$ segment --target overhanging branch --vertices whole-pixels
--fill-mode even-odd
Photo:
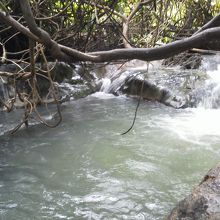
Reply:
[[[0,11],[0,17],[7,25],[11,26],[27,36],[28,37],[45,45],[50,51],[52,56],[56,59],[63,61],[70,62],[81,61],[102,62],[106,62],[120,60],[125,60],[138,59],[146,61],[150,61],[164,59],[185,51],[194,48],[199,48],[203,44],[209,41],[214,40],[220,40],[220,27],[215,27],[204,30],[190,37],[161,46],[153,48],[136,48],[122,49],[118,49],[107,51],[96,52],[90,53],[83,53],[77,50],[58,44],[50,38],[49,34],[43,30],[37,27],[39,29],[38,31],[34,30],[36,26],[31,27],[31,31],[20,23],[4,12]],[[19,0],[23,3],[28,2],[25,0]],[[31,24],[28,25],[31,26]]]

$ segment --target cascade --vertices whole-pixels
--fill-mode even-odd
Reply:
[[[102,79],[102,85],[100,91],[106,93],[110,93],[117,94],[119,89],[125,84],[126,80],[130,79],[133,77],[140,77],[142,80],[144,74],[147,74],[148,70],[153,71],[158,70],[161,66],[161,62],[157,61],[151,62],[149,66],[146,62],[138,60],[132,60],[121,66],[120,65],[118,66],[117,64],[113,65],[106,66],[105,72],[105,76]]]
[[[207,74],[209,78],[206,82],[205,89],[206,87],[206,93],[203,98],[200,104],[201,107],[210,108],[219,108],[220,106],[220,65],[218,64],[216,70],[209,70],[208,69]]]
[[[108,66],[104,76],[101,80],[101,87],[100,91],[105,93],[122,94],[122,88],[126,83],[126,82],[134,77],[143,80],[143,76],[148,81],[157,87],[170,91],[171,98],[174,99],[175,103],[172,100],[171,106],[175,107],[176,106],[192,107],[215,108],[220,108],[220,64],[218,64],[219,56],[218,55],[214,56],[210,56],[204,57],[200,70],[182,70],[177,67],[173,68],[165,68],[160,65],[160,63],[156,63],[155,65],[149,65],[149,69],[148,71],[146,63],[139,63],[138,61],[134,61],[120,68],[116,65]]]
[[[3,101],[5,101],[9,99],[9,95],[8,91],[7,84],[3,78],[1,76],[0,78],[0,99]]]
[[[103,79],[103,82],[101,87],[101,91],[107,93],[111,93],[116,94],[123,84],[125,83],[126,79],[131,78],[129,77],[134,76],[140,73],[139,71],[131,70],[127,70],[123,71],[116,73],[114,77],[110,78],[107,77]]]

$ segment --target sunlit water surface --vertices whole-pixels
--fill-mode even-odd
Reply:
[[[119,135],[131,126],[136,106],[137,100],[98,93],[92,96],[66,104],[63,110],[63,123],[55,129],[49,129],[39,125],[21,130],[14,135],[4,135],[0,137],[0,220],[51,219],[147,219],[163,219],[175,205],[178,201],[185,197],[199,182],[208,169],[219,161],[220,151],[219,145],[220,139],[220,110],[214,109],[209,110],[200,108],[194,109],[177,110],[156,103],[142,102],[138,112],[137,119],[133,130],[125,136]],[[10,116],[2,115],[1,121],[6,117],[11,120]]]

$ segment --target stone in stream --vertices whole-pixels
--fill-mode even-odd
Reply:
[[[192,191],[192,193],[183,200],[178,203],[176,207],[172,210],[170,214],[167,218],[167,220],[220,220],[220,163],[214,167],[210,170],[208,172],[205,176],[201,183]]]
[[[126,80],[125,84],[122,86],[120,90],[124,93],[128,95],[136,96],[140,96],[141,95],[143,99],[149,100],[152,101],[157,101],[169,106],[176,108],[184,108],[186,103],[185,102],[184,98],[181,98],[174,95],[167,89],[160,86],[158,86],[153,83],[149,81],[136,78],[131,78],[127,80]]]

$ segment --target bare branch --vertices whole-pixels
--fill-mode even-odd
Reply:
[[[156,0],[150,0],[144,1],[140,0],[134,7],[130,14],[129,15],[127,19],[130,21],[141,7],[145,5],[149,4],[155,1]]]
[[[64,12],[68,9],[67,8],[76,0],[72,0],[64,7],[66,8],[64,8],[58,13],[52,16],[48,17],[49,16],[45,17],[38,17],[34,19],[38,20],[49,20],[59,16]]]
[[[0,17],[6,24],[11,26],[19,31],[25,35],[33,40],[43,44],[49,49],[51,49],[51,54],[53,57],[63,61],[69,62],[80,61],[94,61],[95,63],[95,56],[89,55],[81,52],[59,44],[58,45],[63,52],[62,55],[64,52],[64,56],[58,55],[50,48],[52,47],[48,48],[48,47],[43,40],[34,34],[27,28],[25,27],[9,15],[1,11],[0,12]]]
[[[31,32],[25,27],[9,15],[4,12],[0,10],[0,17],[3,22],[8,25],[13,27],[17,30],[24,34],[28,37],[34,40],[42,43],[42,40],[35,35]]]
[[[6,52],[5,45],[0,42],[1,47],[2,45],[2,50],[3,54],[2,52],[1,62],[4,63],[7,58],[7,53]]]
[[[49,50],[58,58],[62,58],[63,60],[70,61],[69,56],[68,56],[60,50],[60,48],[57,42],[53,41],[50,36],[47,32],[38,27],[35,21],[29,2],[26,0],[19,0],[20,6],[22,10],[23,14],[24,17],[31,32],[41,39],[42,41]]]
[[[88,2],[86,1],[87,4],[92,5],[95,7],[96,7],[100,9],[106,10],[117,16],[123,20],[124,22],[126,20],[126,16],[123,15],[123,14],[116,12],[118,11],[113,10],[107,6],[97,4],[92,2]]]
[[[220,25],[220,13],[212,19],[202,27],[196,32],[195,31],[194,35],[199,33],[207,29],[215,27],[219,27]]]
[[[96,52],[90,53],[88,54],[98,56],[97,58],[97,62],[104,62],[118,60],[125,60],[138,59],[142,60],[149,61],[164,59],[185,51],[193,48],[200,47],[200,45],[211,40],[218,39],[219,39],[220,35],[220,27],[218,27],[214,28],[208,29],[202,32],[187,38],[167,44],[159,47],[151,48],[142,48],[122,49],[118,49],[107,51]]]

